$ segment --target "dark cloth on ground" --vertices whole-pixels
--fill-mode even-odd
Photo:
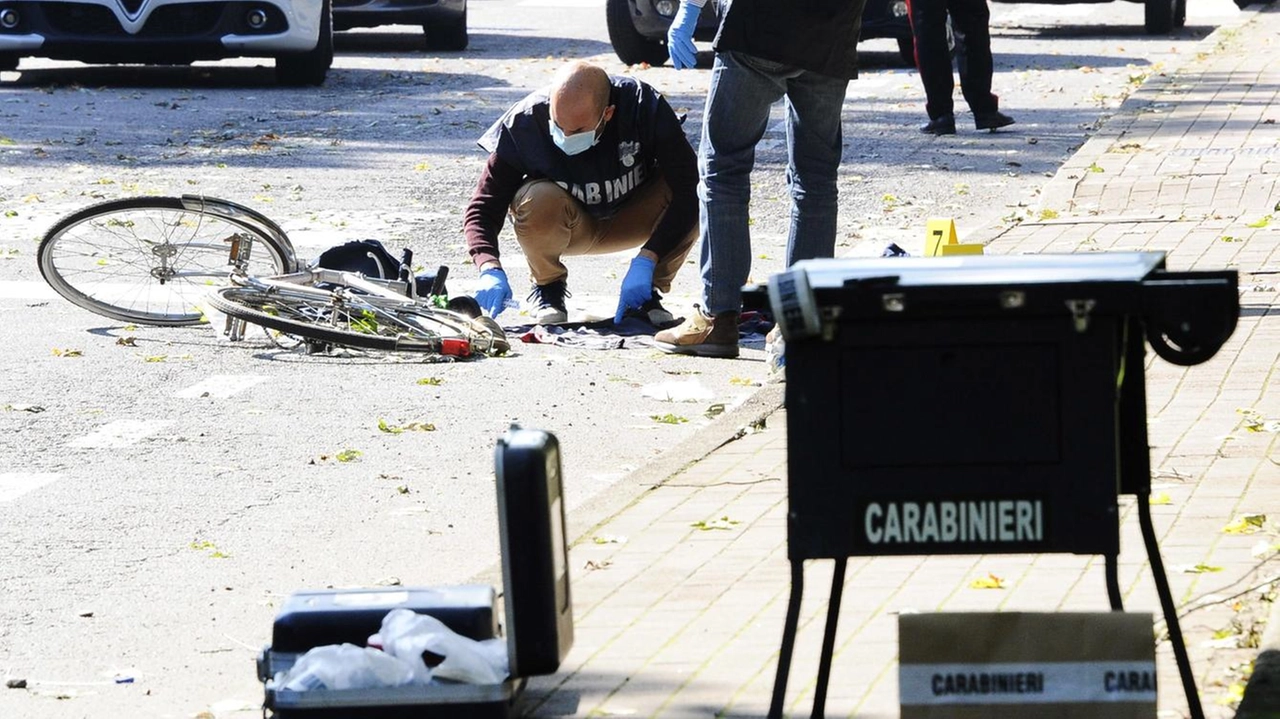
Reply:
[[[577,349],[598,350],[641,349],[654,347],[653,335],[658,329],[645,320],[635,316],[627,316],[621,323],[615,324],[612,318],[585,322],[576,322],[553,325],[520,325],[503,327],[508,336],[519,338],[522,342],[532,344],[550,344]],[[774,324],[766,313],[750,311],[743,313],[739,326],[740,341],[744,346],[763,348],[765,336]]]

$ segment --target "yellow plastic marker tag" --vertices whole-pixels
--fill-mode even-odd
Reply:
[[[984,245],[975,243],[972,244],[966,243],[964,244],[955,244],[941,245],[939,254],[942,256],[967,255],[983,255]]]
[[[948,217],[944,219],[931,219],[927,221],[926,231],[925,256],[932,257],[943,255],[939,247],[946,245],[953,245],[957,243],[957,235],[954,221]]]

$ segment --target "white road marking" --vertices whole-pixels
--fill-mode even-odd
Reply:
[[[913,90],[920,85],[913,71],[898,71],[870,73],[864,72],[856,79],[850,81],[847,88],[845,99],[848,100],[887,96],[889,93],[884,91],[908,85]]]
[[[1014,24],[1022,22],[1041,23],[1052,23],[1057,20],[1071,18],[1083,18],[1098,11],[1091,3],[1046,6],[1037,4],[1033,7],[1022,5],[1006,8],[1002,11],[992,13],[992,24]]]
[[[41,300],[58,298],[59,296],[48,284],[42,281],[7,281],[0,284],[0,299],[10,299]]]
[[[0,503],[11,501],[27,493],[60,479],[62,475],[55,473],[0,473]]]
[[[119,420],[103,426],[88,435],[72,441],[67,446],[79,448],[107,448],[128,446],[161,429],[171,424],[171,420]]]
[[[206,286],[174,285],[164,287],[124,283],[99,282],[82,284],[81,289],[100,302],[147,309],[175,308],[180,311],[193,307],[199,298],[203,298],[211,287]],[[61,298],[47,283],[36,281],[0,283],[0,299],[41,300]]]
[[[182,398],[194,398],[207,397],[224,399],[266,380],[266,376],[240,375],[214,375],[190,387],[177,391],[174,396]]]

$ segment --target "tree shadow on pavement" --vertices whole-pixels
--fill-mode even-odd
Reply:
[[[1019,23],[1015,26],[1005,26],[993,25],[991,31],[993,38],[1012,35],[1030,35],[1040,38],[1104,38],[1140,40],[1154,42],[1166,40],[1172,37],[1182,40],[1191,39],[1202,39],[1218,28],[1212,25],[1196,26],[1188,25],[1168,34],[1148,34],[1142,25],[1086,24],[1075,24],[1057,23],[1041,25],[1028,25]]]
[[[332,69],[324,86],[293,87],[281,86],[277,83],[271,59],[260,59],[261,64],[253,66],[221,64],[202,64],[186,66],[98,65],[34,69],[20,68],[19,79],[3,84],[8,87],[46,88],[51,89],[85,87],[97,89],[129,88],[182,90],[195,88],[216,90],[261,88],[283,92],[312,93],[333,89],[340,76],[350,79],[362,74],[374,78],[387,74],[380,70],[346,69]]]
[[[578,38],[524,36],[514,38],[509,34],[470,32],[468,49],[458,52],[440,51],[427,48],[423,33],[363,31],[338,32],[334,37],[335,51],[339,53],[380,54],[397,54],[416,53],[426,57],[473,58],[479,60],[504,59],[523,59],[552,56],[578,57],[613,52],[610,43],[597,40]]]

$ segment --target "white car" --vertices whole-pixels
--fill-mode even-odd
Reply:
[[[322,85],[333,60],[331,0],[0,0],[0,71],[15,70],[22,57],[39,57],[97,63],[189,64],[194,61],[246,56],[274,58],[277,82],[287,85]]]

